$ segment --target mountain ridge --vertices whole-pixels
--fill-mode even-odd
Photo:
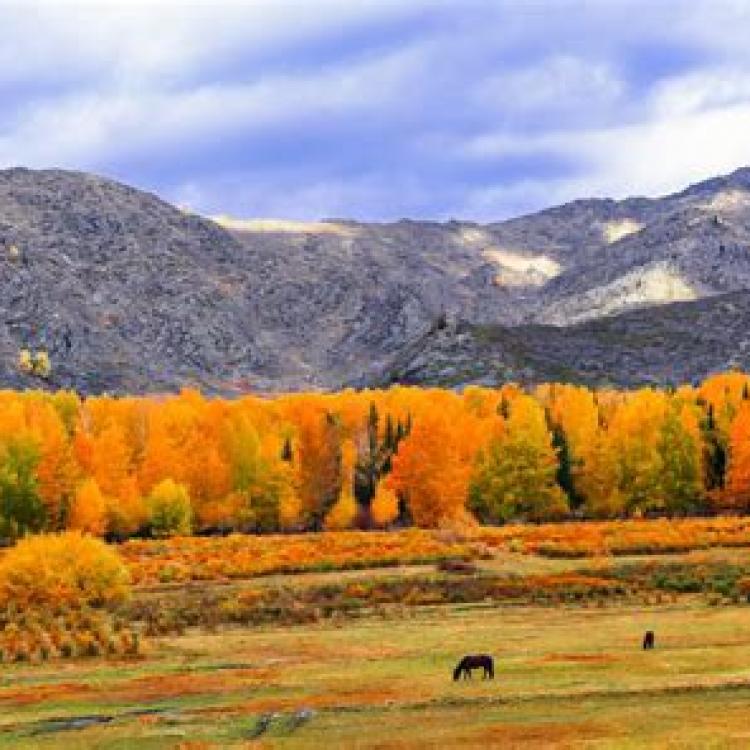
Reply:
[[[554,376],[595,384],[668,383],[673,370],[689,381],[732,364],[747,365],[743,329],[750,316],[745,300],[750,288],[750,167],[744,167],[661,198],[583,199],[487,225],[469,221],[368,223],[342,219],[297,223],[278,220],[216,221],[182,211],[153,194],[83,172],[16,168],[0,171],[0,383],[7,387],[73,388],[85,393],[172,391],[189,384],[214,393],[264,392],[372,385],[399,381],[459,385],[512,378],[530,382]],[[23,350],[48,352],[53,367],[46,382],[20,370],[16,361]],[[649,360],[632,342],[648,333],[654,331]],[[730,325],[722,325],[722,300],[734,306]],[[692,319],[695,336],[681,327],[680,315]],[[607,366],[589,368],[592,357]],[[644,377],[632,371],[637,361]]]

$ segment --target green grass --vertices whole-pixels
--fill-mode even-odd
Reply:
[[[329,623],[304,627],[225,630],[213,636],[197,632],[153,642],[143,661],[112,664],[98,662],[4,667],[0,687],[0,747],[53,748],[176,748],[185,743],[208,743],[194,747],[365,748],[450,747],[580,747],[593,748],[672,747],[747,747],[750,736],[746,717],[750,694],[750,607],[712,607],[683,596],[675,604],[660,607],[548,608],[447,607],[418,609],[406,620],[359,620],[337,627]],[[497,680],[453,683],[450,672],[460,654],[477,650],[493,652],[497,663]],[[103,713],[116,718],[111,724],[62,733],[34,734],[42,719]],[[277,713],[265,735],[252,743],[248,736],[260,716]],[[639,647],[642,632],[649,627],[657,631],[657,650],[645,654]],[[136,707],[169,709],[164,714],[146,719],[125,715]],[[295,729],[293,714],[307,708],[315,713]]]

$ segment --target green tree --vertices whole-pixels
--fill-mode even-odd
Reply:
[[[176,482],[170,478],[163,480],[154,487],[147,498],[146,503],[148,509],[150,526],[153,534],[161,537],[190,534],[192,526],[192,509],[188,491],[185,485]]]
[[[39,446],[29,437],[15,437],[7,440],[0,450],[0,533],[7,538],[15,539],[29,532],[38,532],[44,528],[46,520],[46,509],[39,492],[36,469],[40,459]]]
[[[667,411],[661,428],[657,449],[661,459],[660,476],[660,487],[664,505],[668,511],[680,514],[685,514],[696,510],[701,503],[702,495],[701,469],[699,455],[699,449],[694,438],[686,428],[681,419],[679,411],[674,406]]]
[[[378,430],[379,424],[379,415],[375,403],[370,403],[366,426],[364,444],[358,452],[358,459],[355,470],[355,496],[358,504],[365,508],[369,508],[376,491],[383,464],[381,448],[379,442]]]
[[[705,482],[707,491],[724,489],[727,467],[727,446],[726,441],[716,423],[713,404],[707,404],[705,416],[701,422],[701,428],[704,460]]]
[[[539,520],[563,516],[568,510],[567,502],[557,482],[558,462],[542,408],[535,400],[527,396],[518,396],[512,403],[503,433],[492,441],[480,455],[469,490],[469,507],[483,521],[493,522],[520,519]]]
[[[573,475],[573,459],[567,438],[563,429],[558,425],[553,425],[551,432],[552,436],[552,445],[558,457],[558,467],[556,475],[556,482],[567,496],[569,505],[573,508],[578,508],[581,504],[581,499],[576,490]]]

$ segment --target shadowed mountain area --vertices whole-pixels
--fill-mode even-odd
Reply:
[[[0,382],[7,387],[70,387],[86,393],[171,391],[190,384],[215,393],[291,390],[405,382],[457,385],[473,382],[560,380],[629,385],[689,381],[732,365],[750,367],[750,169],[745,168],[660,199],[581,200],[526,216],[496,223],[398,221],[386,225],[338,220],[311,222],[209,220],[177,209],[153,195],[98,177],[70,171],[0,170]],[[19,367],[19,354],[48,352],[52,369],[46,379]]]

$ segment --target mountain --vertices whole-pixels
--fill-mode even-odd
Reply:
[[[397,221],[386,225],[339,220],[309,222],[211,220],[179,210],[153,195],[93,175],[55,170],[0,170],[0,383],[9,387],[69,387],[85,392],[156,392],[193,384],[210,392],[273,391],[406,382],[457,385],[473,382],[554,379],[613,384],[666,383],[696,379],[729,365],[750,366],[750,169],[744,168],[660,199],[582,200],[498,223]],[[52,368],[46,383],[17,367],[22,349],[49,352]]]

